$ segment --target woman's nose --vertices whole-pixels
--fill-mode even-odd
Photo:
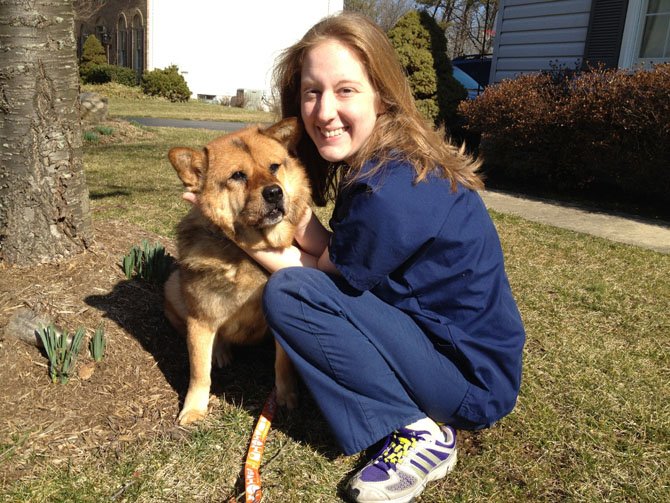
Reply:
[[[331,120],[336,114],[336,102],[333,94],[328,92],[323,92],[320,98],[318,110],[318,119],[323,122]]]

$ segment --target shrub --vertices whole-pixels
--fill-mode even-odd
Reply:
[[[105,49],[101,43],[95,35],[89,35],[85,41],[82,48],[81,65],[82,67],[90,65],[98,65],[107,64],[107,58]]]
[[[137,76],[134,70],[130,68],[106,64],[94,64],[80,67],[80,75],[84,83],[89,84],[102,84],[111,82],[115,82],[123,85],[132,87],[137,85]]]
[[[459,82],[453,77],[451,61],[446,54],[447,44],[444,32],[430,15],[424,12],[410,11],[402,17],[388,35],[406,72],[418,108],[426,118],[433,121],[437,125],[442,124],[451,125],[455,119],[458,103],[467,97],[467,92]]]
[[[144,73],[141,82],[142,89],[147,95],[164,97],[173,102],[179,102],[188,101],[191,93],[183,76],[180,74],[176,65],[172,65],[164,69],[157,69]]]
[[[599,68],[580,73],[558,72],[522,76],[490,86],[476,100],[462,103],[460,108],[468,123],[467,128],[481,133],[480,153],[490,172],[508,179],[529,182],[536,186],[562,191],[597,189],[647,199],[665,200],[670,190],[670,170],[667,163],[670,158],[670,64],[662,64],[649,71],[640,70],[635,72]]]
[[[138,86],[131,87],[112,82],[102,84],[82,84],[81,89],[82,92],[94,92],[110,98],[114,98],[118,97],[126,99],[141,100],[153,99],[142,92],[142,89]]]

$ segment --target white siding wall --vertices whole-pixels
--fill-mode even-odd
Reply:
[[[591,0],[501,0],[497,22],[490,82],[498,82],[504,79],[513,78],[522,73],[529,73],[550,69],[552,64],[564,65],[571,68],[582,61],[590,16]]]
[[[312,25],[325,16],[339,12],[343,7],[343,0],[262,0],[250,1],[228,0],[221,1],[195,0],[148,0],[148,32],[147,61],[148,69],[161,68],[176,64],[184,75],[193,95],[235,95],[237,89],[242,88],[268,91],[274,61],[279,52],[297,41]]]

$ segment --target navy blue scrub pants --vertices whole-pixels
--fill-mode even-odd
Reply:
[[[296,267],[279,270],[271,276],[265,288],[263,300],[266,319],[274,336],[286,351],[329,424],[344,453],[351,454],[361,451],[398,429],[426,416],[450,424],[458,422],[454,415],[465,395],[467,382],[455,364],[436,349],[433,343],[408,315],[368,292],[360,292],[349,286],[342,278],[328,275],[315,269]]]

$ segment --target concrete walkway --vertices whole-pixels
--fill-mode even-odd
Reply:
[[[636,217],[615,215],[598,211],[553,202],[546,200],[528,198],[490,190],[485,190],[481,194],[487,208],[503,213],[513,214],[529,220],[593,235],[617,242],[629,244],[657,251],[666,254],[670,254],[670,223],[666,222],[661,223],[648,221]]]

